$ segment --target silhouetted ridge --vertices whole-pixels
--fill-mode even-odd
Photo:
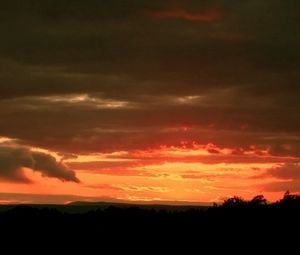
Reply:
[[[300,195],[294,195],[287,192],[282,199],[274,203],[268,203],[261,194],[248,201],[238,197],[229,198],[219,205],[215,205],[205,210],[200,207],[175,209],[169,210],[165,208],[160,209],[142,206],[123,206],[113,205],[102,208],[93,207],[84,213],[76,211],[77,206],[66,207],[76,210],[73,212],[68,212],[52,207],[17,206],[0,212],[0,222],[3,233],[10,233],[27,234],[28,228],[36,235],[48,234],[54,231],[56,237],[65,238],[89,238],[93,240],[101,238],[129,238],[133,232],[134,238],[158,238],[162,240],[166,238],[184,238],[211,239],[234,238],[241,239],[254,234],[257,239],[263,239],[267,237],[276,238],[284,233],[292,235],[293,231],[300,228]],[[156,233],[153,237],[151,233]]]

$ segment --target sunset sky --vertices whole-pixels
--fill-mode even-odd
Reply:
[[[158,202],[164,203],[219,202],[235,194],[248,199],[263,193],[271,202],[279,199],[285,191],[300,192],[300,0],[194,0],[176,1],[132,0],[128,1],[106,0],[9,0],[0,4],[0,203],[67,203],[73,201],[103,201]]]

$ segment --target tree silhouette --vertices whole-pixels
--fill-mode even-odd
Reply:
[[[298,194],[291,194],[290,191],[286,191],[284,195],[283,199],[282,199],[277,203],[282,205],[285,206],[295,206],[293,207],[297,206],[300,207],[300,195]]]
[[[257,206],[262,206],[267,204],[267,199],[262,195],[258,195],[256,196],[250,201],[249,202],[250,205]]]
[[[222,206],[228,208],[239,207],[244,206],[247,202],[241,197],[235,196],[231,198],[225,200]]]

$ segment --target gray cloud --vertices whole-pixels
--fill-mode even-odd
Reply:
[[[16,146],[8,145],[0,145],[0,178],[7,180],[18,182],[31,182],[23,173],[22,168],[26,167],[39,172],[44,176],[55,178],[65,181],[80,182],[78,178],[76,177],[75,172],[68,168],[61,162],[57,162],[53,156],[41,152],[33,151],[25,147]]]
[[[148,0],[138,1],[122,4],[118,1],[107,2],[90,0],[85,2],[51,1],[38,2],[33,0],[20,4],[13,1],[2,9],[2,23],[3,39],[0,44],[1,58],[3,63],[1,97],[13,97],[23,95],[43,95],[61,93],[100,92],[109,97],[137,97],[143,94],[186,94],[201,93],[211,88],[230,87],[240,87],[253,93],[280,91],[288,91],[295,86],[294,81],[299,78],[298,71],[300,50],[297,46],[300,39],[298,31],[299,25],[298,13],[300,5],[296,0],[278,1],[238,1],[234,0],[196,1],[167,1],[154,3]],[[145,15],[145,11],[167,10],[175,6],[192,12],[200,12],[212,6],[217,6],[224,15],[216,22],[202,24],[170,19],[156,21]],[[286,87],[278,89],[278,83],[284,83]]]
[[[89,0],[85,1],[47,0],[43,1],[31,0],[24,2],[13,0],[2,4],[0,12],[1,21],[0,64],[0,135],[18,139],[22,143],[56,150],[65,153],[92,152],[133,149],[156,146],[162,143],[170,145],[184,140],[197,141],[203,143],[213,142],[225,147],[248,147],[253,143],[262,148],[269,148],[274,155],[300,155],[300,110],[299,96],[300,23],[299,16],[300,4],[298,0],[261,0],[241,1],[236,0],[174,1],[135,0],[122,2],[116,0],[106,1]],[[212,8],[217,8],[221,15],[217,19],[206,22],[193,22],[181,18],[153,19],[148,13],[165,12],[174,8],[181,9],[189,13],[205,13]],[[85,94],[94,100],[78,102],[51,101],[51,97],[67,97]],[[113,101],[128,102],[129,107],[99,107],[94,99],[108,103]],[[180,103],[180,99],[188,96],[200,96],[199,100],[189,104]],[[175,130],[182,126],[192,126],[192,131],[185,133]]]
[[[107,151],[141,149],[158,146],[162,144],[169,145],[179,145],[182,140],[204,144],[212,142],[222,147],[242,148],[246,149],[254,144],[261,149],[268,149],[274,155],[279,156],[300,155],[299,137],[300,124],[295,120],[300,117],[298,112],[293,113],[279,109],[266,102],[259,103],[245,98],[238,101],[231,105],[221,100],[212,100],[213,95],[209,95],[207,101],[201,102],[196,101],[189,104],[180,103],[176,97],[161,97],[157,96],[156,100],[135,104],[131,107],[107,108],[102,106],[98,107],[96,102],[79,101],[75,102],[51,101],[51,97],[46,100],[34,98],[8,100],[0,102],[0,118],[7,121],[0,122],[0,135],[18,139],[20,143],[59,151],[64,154],[73,153],[103,152]],[[247,101],[248,106],[243,106],[242,100]],[[33,125],[36,131],[30,132]],[[187,131],[183,131],[183,127],[188,127]],[[108,105],[114,102],[107,100]]]

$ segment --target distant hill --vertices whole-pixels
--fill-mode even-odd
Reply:
[[[205,210],[209,208],[210,206],[204,203],[197,203],[185,204],[182,202],[172,202],[175,204],[168,204],[168,205],[161,203],[157,202],[146,202],[142,204],[130,203],[121,200],[117,202],[98,202],[78,201],[72,202],[65,205],[45,204],[28,204],[24,205],[34,208],[43,209],[47,208],[48,209],[55,209],[61,212],[68,213],[86,213],[91,211],[100,210],[104,210],[110,207],[123,208],[123,209],[132,208],[138,208],[147,210],[151,210],[182,211],[186,211],[192,209],[196,209]],[[9,205],[0,205],[0,212],[5,212],[21,205],[17,204],[11,204]]]
[[[70,203],[66,206],[73,207],[81,207],[92,208],[101,208],[105,209],[111,206],[115,207],[124,208],[130,208],[135,207],[143,209],[165,210],[170,211],[183,211],[191,209],[207,209],[212,205],[210,205],[206,203],[194,203],[186,204],[183,202],[170,202],[167,204],[165,204],[159,201],[149,202],[144,202],[139,204],[135,203],[128,203],[127,201],[111,203],[107,202],[93,202],[81,201],[77,201],[75,202]]]
[[[76,201],[68,203],[68,205],[99,205],[108,204],[127,205],[135,206],[148,205],[152,205],[150,206],[156,205],[160,205],[168,207],[169,206],[176,206],[193,207],[197,207],[202,206],[207,207],[212,206],[212,203],[196,202],[175,201],[155,201],[157,200],[151,201],[137,201],[129,202],[125,200],[115,200],[110,202],[104,201],[95,202],[85,201]]]

